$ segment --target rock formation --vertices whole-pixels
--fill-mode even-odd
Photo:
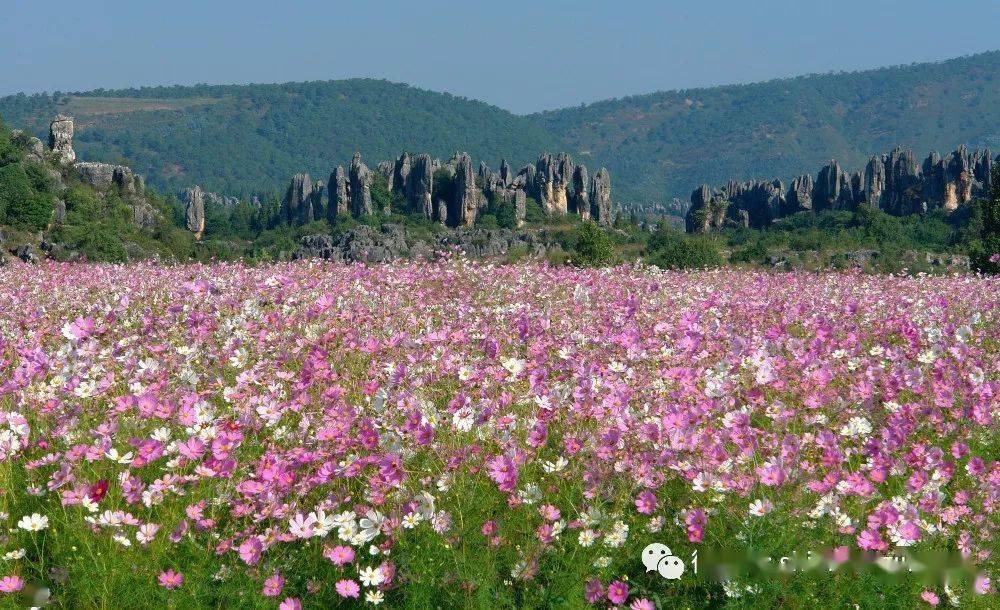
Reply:
[[[391,178],[388,185],[390,192],[394,192],[405,196],[407,192],[407,186],[412,164],[411,157],[408,153],[402,153],[395,161]]]
[[[327,220],[332,223],[336,221],[337,215],[349,213],[350,205],[350,201],[348,191],[348,179],[345,171],[342,166],[337,166],[330,175],[328,188],[329,194],[327,208]]]
[[[305,173],[301,173],[294,175],[282,201],[282,215],[289,224],[304,224],[313,220],[313,184],[309,175]]]
[[[454,200],[448,211],[449,225],[454,226],[472,226],[475,222],[483,196],[476,184],[475,175],[472,169],[471,157],[463,152],[457,159],[454,183]]]
[[[602,166],[592,178],[589,191],[589,195],[591,207],[590,215],[592,219],[600,225],[606,226],[610,226],[613,220],[611,193],[611,181],[610,172]]]
[[[582,164],[576,166],[572,174],[572,194],[569,200],[569,211],[579,215],[585,219],[589,219],[591,215],[591,208],[589,192],[590,185],[588,172],[586,167]]]
[[[374,211],[370,191],[373,178],[372,172],[361,160],[361,154],[357,151],[352,158],[349,170],[350,182],[351,214],[355,216],[366,215],[372,215]]]
[[[863,171],[848,174],[835,160],[821,168],[815,180],[808,174],[795,178],[786,193],[779,181],[732,183],[714,190],[705,185],[694,191],[686,218],[687,231],[704,232],[729,226],[766,227],[776,218],[805,211],[852,210],[863,204],[873,206],[893,215],[909,215],[939,208],[950,212],[987,193],[990,171],[995,161],[989,150],[970,152],[964,146],[944,157],[932,152],[919,166],[912,151],[898,148],[884,155],[872,155]]]
[[[72,141],[74,133],[74,122],[73,118],[59,114],[50,124],[49,146],[57,160],[63,164],[73,164],[76,160],[76,154],[73,148]]]
[[[433,220],[433,165],[430,156],[426,154],[420,154],[414,158],[408,172],[406,184],[406,198],[409,211],[422,213],[425,217]]]
[[[185,195],[185,218],[186,228],[194,234],[196,240],[200,240],[205,229],[205,211],[204,192],[199,185],[186,190]]]

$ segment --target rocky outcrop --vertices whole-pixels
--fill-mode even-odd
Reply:
[[[568,211],[568,189],[571,182],[574,167],[569,156],[563,152],[555,157],[548,154],[541,155],[536,163],[533,174],[533,190],[535,198],[540,204],[544,213],[548,215],[565,215]]]
[[[434,220],[433,197],[433,162],[428,154],[420,154],[414,158],[408,172],[406,184],[406,198],[408,207],[411,212],[422,213],[426,218]]]
[[[704,232],[729,226],[766,227],[776,218],[806,211],[843,210],[853,211],[861,204],[871,205],[893,215],[909,215],[935,209],[954,210],[988,191],[989,173],[995,161],[988,150],[971,152],[964,146],[944,157],[932,152],[919,167],[912,152],[899,147],[884,155],[872,155],[863,171],[847,173],[835,160],[821,168],[815,180],[808,174],[795,178],[786,193],[779,181],[732,183],[715,190],[704,186],[694,192],[686,218],[687,231]]]
[[[360,153],[356,152],[352,159],[349,170],[351,206],[351,214],[355,216],[366,215],[372,215],[374,211],[370,191],[373,175],[370,169],[362,162]]]
[[[73,164],[76,160],[76,154],[73,148],[72,141],[74,133],[74,122],[73,118],[59,114],[50,124],[49,146],[58,162],[64,164]]]
[[[896,147],[888,156],[885,162],[886,178],[886,187],[883,194],[881,206],[886,212],[896,215],[905,215],[920,212],[920,205],[919,172],[915,157],[911,151]]]
[[[407,153],[402,153],[396,160],[393,166],[393,170],[389,186],[390,191],[402,195],[406,196],[409,176],[411,172],[411,156]]]
[[[454,181],[454,200],[448,211],[449,225],[454,226],[472,226],[475,222],[483,196],[476,184],[475,175],[472,169],[471,157],[463,152],[457,159]]]
[[[591,209],[590,215],[592,219],[600,225],[606,226],[610,226],[613,221],[613,216],[611,194],[611,180],[610,173],[606,168],[602,167],[594,175],[591,180],[589,194]]]
[[[442,233],[430,239],[417,237],[404,226],[385,224],[380,230],[363,225],[347,231],[337,238],[326,235],[312,235],[301,238],[299,249],[292,255],[294,259],[317,258],[342,262],[382,263],[404,258],[429,260],[441,254],[457,251],[474,258],[486,258],[504,256],[516,249],[520,249],[522,253],[541,257],[548,251],[557,247],[549,242],[544,234],[528,233],[499,229],[474,229],[462,228]]]
[[[350,213],[350,202],[348,190],[348,180],[346,172],[342,166],[336,166],[330,176],[328,189],[327,220],[332,223],[336,221],[337,215]]]
[[[587,168],[583,164],[575,166],[572,176],[572,182],[571,195],[569,199],[569,211],[578,215],[585,219],[591,218],[591,208],[589,192],[590,184],[589,176]]]
[[[196,240],[200,240],[205,229],[205,209],[204,192],[199,185],[186,190],[185,195],[185,222],[186,228],[194,234]]]
[[[293,176],[282,202],[282,214],[288,223],[300,225],[313,221],[313,184],[309,174],[301,173]]]
[[[829,164],[823,167],[820,171],[814,186],[812,198],[813,210],[820,211],[827,209],[842,210],[852,210],[855,206],[851,179],[835,160],[831,160]]]

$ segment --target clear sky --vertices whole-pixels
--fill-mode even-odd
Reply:
[[[70,91],[162,84],[277,82],[365,77],[383,78],[478,99],[521,113],[652,91],[762,80],[776,77],[936,60],[1000,48],[1000,3],[995,0],[822,0],[533,0],[451,0],[368,1],[304,0],[0,0],[0,95],[19,92]]]

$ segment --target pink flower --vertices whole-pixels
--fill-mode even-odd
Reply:
[[[984,595],[991,591],[991,579],[984,574],[979,574],[974,581],[974,590],[977,594]]]
[[[253,536],[241,543],[237,549],[240,557],[247,565],[255,565],[259,562],[262,553],[263,545],[258,537]]]
[[[932,606],[936,606],[939,604],[940,600],[936,594],[929,590],[924,590],[921,594],[921,599],[927,603]]]
[[[657,504],[656,496],[649,490],[643,490],[637,497],[635,501],[635,505],[639,513],[646,515],[651,515],[656,510]]]
[[[481,530],[482,536],[490,537],[496,534],[498,530],[497,522],[490,520],[483,523]]]
[[[513,461],[506,455],[498,455],[491,459],[487,465],[490,478],[497,483],[499,490],[505,492],[513,492],[517,484],[518,474],[517,468]]]
[[[302,610],[302,606],[301,601],[297,598],[293,598],[289,597],[282,601],[279,605],[279,610]]]
[[[159,584],[163,587],[169,590],[176,589],[183,585],[184,579],[183,574],[170,569],[160,573],[158,577]]]
[[[335,586],[336,591],[341,597],[348,598],[358,598],[360,593],[360,587],[356,581],[348,579],[344,579],[337,582]]]
[[[329,548],[324,551],[324,556],[334,564],[338,566],[343,566],[352,562],[355,557],[355,552],[351,547],[345,546],[338,546]]]
[[[560,518],[561,514],[558,508],[550,504],[546,504],[539,507],[539,512],[542,517],[550,521],[556,521]]]
[[[265,580],[263,587],[262,594],[268,597],[276,597],[280,594],[286,580],[281,576],[279,572],[275,572],[272,576]]]
[[[609,584],[607,592],[608,598],[613,604],[621,604],[625,602],[628,597],[629,591],[628,585],[622,581],[614,581]]]
[[[638,598],[633,601],[630,605],[630,610],[655,610],[655,604],[650,600],[646,598]]]
[[[18,575],[10,575],[0,578],[0,592],[5,593],[11,593],[19,591],[23,588],[24,582]]]
[[[604,587],[600,580],[595,578],[588,581],[585,585],[585,598],[588,603],[595,604],[604,598],[605,594]]]

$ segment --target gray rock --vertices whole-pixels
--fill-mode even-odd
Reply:
[[[882,209],[890,214],[899,215],[905,215],[919,212],[921,200],[919,187],[920,183],[916,159],[911,151],[897,147],[888,156],[885,163],[886,171],[886,185],[882,200]]]
[[[792,180],[788,193],[786,197],[785,215],[797,213],[799,211],[812,210],[813,206],[812,195],[814,188],[814,181],[810,175],[802,175]]]
[[[373,175],[370,169],[362,162],[360,152],[355,152],[349,170],[350,182],[351,212],[353,216],[372,215],[374,211],[370,191]]]
[[[610,173],[606,168],[602,167],[594,175],[591,179],[590,188],[588,193],[590,202],[590,217],[601,226],[610,226],[613,221],[613,217],[611,187],[611,178]]]
[[[186,228],[194,234],[196,240],[200,240],[205,229],[205,210],[204,193],[200,186],[196,186],[185,191],[185,216]]]
[[[569,201],[569,211],[579,215],[585,219],[589,219],[591,215],[591,208],[589,192],[590,182],[587,167],[581,164],[577,166],[573,169],[571,195]]]
[[[24,262],[33,264],[39,262],[40,258],[34,247],[29,244],[23,244],[19,246],[12,252],[14,256]]]
[[[451,226],[470,226],[474,224],[480,207],[483,196],[476,184],[475,175],[473,174],[471,157],[467,153],[463,153],[457,157],[454,187],[454,201],[448,212],[448,216]]]
[[[512,174],[512,170],[506,159],[502,159],[500,164],[499,177],[500,182],[503,187],[509,187],[514,177]]]
[[[863,186],[864,200],[871,205],[877,208],[881,208],[883,196],[886,186],[886,176],[885,163],[882,157],[876,155],[872,155],[864,171]]]
[[[309,222],[314,219],[312,205],[313,184],[308,173],[300,173],[294,175],[287,189],[282,202],[282,213],[288,223],[301,225]]]
[[[50,125],[49,146],[58,162],[65,164],[71,164],[75,162],[77,157],[72,145],[72,141],[74,133],[74,122],[73,118],[62,115],[57,115]]]
[[[853,210],[855,205],[850,178],[834,159],[828,165],[822,167],[815,183],[812,197],[813,209],[819,212],[826,209],[845,210]]]
[[[337,166],[330,176],[328,190],[329,192],[327,210],[327,218],[330,223],[334,223],[338,214],[345,214],[349,213],[350,207],[350,201],[348,193],[348,180],[346,172],[342,166]]]
[[[406,196],[408,192],[408,181],[411,170],[411,156],[407,153],[402,153],[395,161],[393,169],[392,178],[389,184],[390,191],[401,195]]]
[[[408,175],[406,197],[409,211],[422,213],[427,219],[434,219],[433,198],[433,164],[428,154],[420,154],[414,158]]]

